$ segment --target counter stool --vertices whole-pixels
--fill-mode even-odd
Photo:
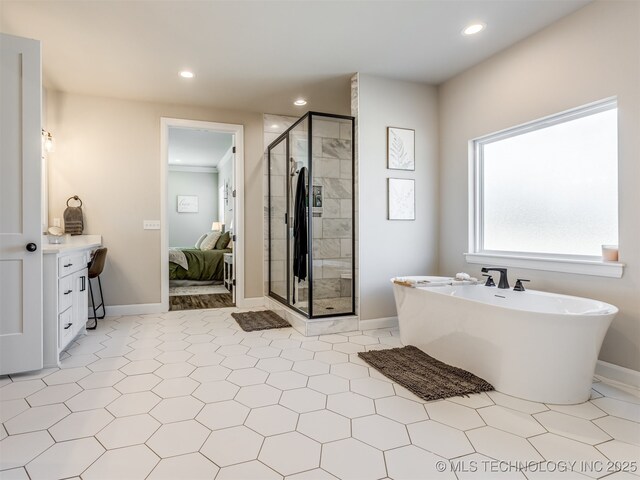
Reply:
[[[91,301],[93,309],[93,316],[88,317],[94,320],[94,325],[91,327],[87,327],[87,329],[92,330],[96,328],[98,319],[103,319],[106,313],[105,309],[104,300],[100,277],[105,264],[107,252],[107,248],[103,247],[95,250],[92,258],[88,266],[89,289],[90,291]],[[101,303],[96,306],[93,292],[91,279],[93,279],[97,277]],[[98,317],[98,310],[102,307],[102,314]]]

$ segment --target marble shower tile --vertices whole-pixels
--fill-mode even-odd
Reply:
[[[312,128],[314,137],[322,137],[327,138],[336,139],[340,138],[340,123],[335,120],[322,120],[314,116],[313,121]]]
[[[314,169],[314,181],[320,178],[340,178],[341,168],[341,160],[337,158],[314,157],[313,161],[314,161],[313,167]]]
[[[340,218],[347,219],[351,219],[352,217],[353,202],[352,198],[347,198],[349,199],[340,199]]]
[[[352,138],[352,129],[351,122],[341,122],[340,125],[340,138],[346,140],[351,140]]]
[[[352,164],[351,160],[341,160],[340,163],[340,178],[345,179],[351,181],[352,177],[353,177],[353,171]]]
[[[323,238],[351,238],[352,234],[352,221],[349,219],[323,219]]]
[[[323,139],[322,137],[314,136],[312,139],[312,154],[315,156],[321,156],[322,154],[322,145]]]
[[[332,139],[323,139],[322,146],[322,155],[325,157],[341,159],[346,160],[351,160],[352,156],[352,142],[348,140]]]
[[[344,258],[350,258],[352,255],[352,243],[351,239],[340,239],[340,250],[341,254],[340,256]]]
[[[337,199],[325,198],[324,201],[322,211],[322,219],[342,218],[341,209],[341,200]]]
[[[321,259],[336,258],[340,257],[340,240],[332,238],[325,238],[314,241],[313,249],[313,253],[314,259]]]
[[[334,298],[340,296],[340,284],[339,279],[321,279],[315,280],[314,278],[314,292],[313,290],[314,299]]]
[[[324,194],[325,198],[346,199],[352,199],[352,182],[346,179],[324,178],[323,182],[324,188]]]
[[[289,128],[297,119],[296,117],[285,116],[272,114],[263,114],[263,120],[264,132],[274,133],[278,135],[282,134],[285,130]]]
[[[323,279],[340,279],[343,273],[347,273],[351,271],[351,262],[339,259],[325,259],[323,265]]]
[[[314,217],[312,223],[313,238],[318,239],[322,238],[322,224],[323,220],[322,217]]]

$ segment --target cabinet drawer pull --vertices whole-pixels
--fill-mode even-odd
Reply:
[[[69,323],[65,325],[64,328],[65,330],[69,329],[72,325],[72,323]]]
[[[63,267],[67,268],[73,266],[73,264],[71,263],[67,263],[69,264],[64,264]]]
[[[64,295],[68,295],[68,294],[72,293],[72,290],[68,290],[64,292]]]

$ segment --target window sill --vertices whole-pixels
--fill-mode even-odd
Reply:
[[[467,263],[489,266],[493,265],[518,268],[587,275],[616,278],[621,278],[626,264],[618,262],[608,262],[596,260],[576,260],[552,258],[544,258],[516,255],[511,255],[480,253],[465,253]]]

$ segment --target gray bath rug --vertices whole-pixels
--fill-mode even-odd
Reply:
[[[188,295],[170,296],[169,299],[169,311],[185,310],[206,309],[230,307],[235,307],[231,293],[225,293],[223,294]]]
[[[414,346],[405,346],[405,347],[364,352],[358,352],[359,356],[382,374],[406,388],[419,397],[428,401],[494,390],[493,386],[484,380],[465,370],[444,363],[428,355]]]
[[[239,313],[231,313],[232,316],[243,330],[248,332],[252,331],[272,329],[283,328],[292,326],[288,322],[272,311],[267,310],[265,311],[255,311]]]

